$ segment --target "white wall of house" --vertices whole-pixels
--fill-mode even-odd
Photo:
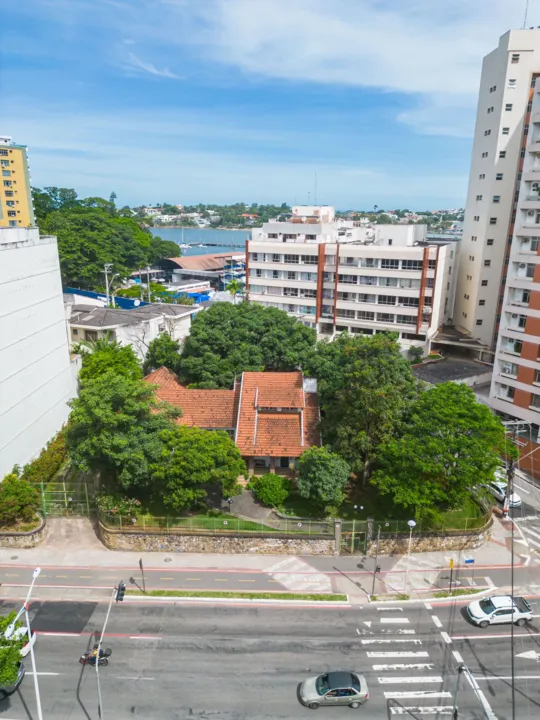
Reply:
[[[57,433],[68,418],[69,410],[66,402],[76,395],[76,385],[71,366],[63,303],[56,237],[40,236],[37,228],[9,228],[0,230],[0,479],[12,469],[15,464],[24,465],[36,456],[50,439]]]

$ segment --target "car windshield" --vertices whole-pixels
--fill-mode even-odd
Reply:
[[[486,598],[481,600],[480,599],[479,604],[481,609],[484,613],[488,614],[494,611],[495,607],[491,600],[492,599]]]
[[[328,675],[325,674],[318,677],[316,681],[316,690],[319,695],[323,695],[329,690]]]

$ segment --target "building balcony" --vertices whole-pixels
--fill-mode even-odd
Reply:
[[[526,222],[521,224],[516,227],[515,234],[522,237],[540,237],[540,225],[533,222]]]
[[[540,153],[540,140],[532,140],[527,147],[527,150],[532,153]]]
[[[520,201],[519,206],[521,209],[528,210],[535,210],[540,209],[540,194],[532,194],[527,196],[526,196]]]
[[[530,168],[524,172],[523,171],[522,180],[526,182],[540,182],[540,167],[536,168]]]

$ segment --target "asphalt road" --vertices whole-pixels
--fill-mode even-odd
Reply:
[[[506,678],[510,672],[508,626],[487,633],[471,626],[461,617],[458,605],[430,609],[419,603],[381,610],[371,606],[363,608],[281,608],[184,605],[153,603],[145,606],[113,605],[105,644],[113,649],[110,665],[100,671],[103,701],[103,718],[211,718],[215,720],[255,720],[309,718],[312,712],[299,704],[296,695],[298,683],[304,678],[331,669],[356,670],[366,674],[371,700],[357,712],[359,717],[380,720],[396,716],[423,718],[451,717],[457,674],[456,650],[474,672],[499,720],[510,720],[510,690]],[[104,621],[106,605],[94,603],[45,602],[32,604],[33,626],[38,633],[36,655],[45,720],[91,720],[98,718],[95,670],[78,665],[78,656],[92,644]],[[516,718],[537,718],[540,713],[540,674],[536,663],[516,658]],[[37,717],[32,676],[27,675],[19,692],[0,704],[1,720],[33,720]],[[457,697],[462,720],[479,720],[484,717],[479,702],[462,676]],[[516,628],[516,652],[537,648],[536,627],[525,630]],[[349,708],[320,708],[316,718],[348,717]],[[8,613],[13,604],[5,603],[0,612]],[[31,670],[30,658],[24,664]]]

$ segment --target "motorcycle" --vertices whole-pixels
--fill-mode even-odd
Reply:
[[[79,659],[79,663],[83,665],[88,664],[95,666],[97,658],[99,666],[108,666],[108,659],[112,653],[112,649],[108,648],[104,650],[99,650],[99,659],[97,656],[98,645],[95,645],[92,651],[88,651],[83,654]]]

